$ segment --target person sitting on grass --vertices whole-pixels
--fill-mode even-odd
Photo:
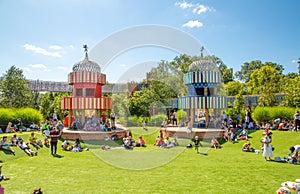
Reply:
[[[142,147],[146,147],[146,143],[142,136],[139,136],[139,141],[136,146],[138,147],[141,146]],[[138,145],[139,145],[140,146],[138,146]]]
[[[15,133],[16,131],[14,127],[13,127],[11,122],[9,122],[6,128],[6,132],[9,133]]]
[[[248,140],[248,132],[246,128],[245,127],[239,135],[240,139],[244,140]]]
[[[173,147],[178,146],[179,146],[178,140],[176,134],[174,134],[173,139],[173,141],[171,143]]]
[[[298,161],[299,163],[300,161],[299,153],[300,149],[300,145],[296,145],[291,147],[290,148],[291,153]]]
[[[41,147],[38,145],[37,138],[38,137],[36,137],[34,132],[32,132],[29,138],[29,140],[30,144],[34,146],[37,150],[38,149]]]
[[[19,142],[19,139],[15,133],[11,138],[10,141],[10,145],[13,146],[17,146]]]
[[[154,145],[157,146],[161,146],[163,143],[163,138],[161,136],[157,136],[156,140]]]
[[[251,144],[248,140],[247,142],[243,144],[242,149],[242,151],[247,152],[253,152],[253,150],[250,146]]]
[[[8,143],[7,136],[3,136],[2,140],[0,142],[0,149],[11,152],[14,156],[15,155],[15,151],[10,147]]]
[[[30,130],[39,130],[39,129],[38,125],[33,122],[32,122],[30,126],[29,127]]]
[[[125,149],[133,150],[131,149],[133,149],[133,145],[132,147],[129,139],[127,136],[127,138],[123,138],[123,141]]]
[[[73,145],[72,147],[72,151],[75,152],[81,152],[82,150],[80,142],[81,141],[77,138],[75,141],[74,147]]]
[[[20,143],[19,141],[19,146],[24,152],[28,154],[28,156],[35,156],[33,155],[37,156],[37,152],[31,150],[29,146],[28,147],[28,143],[26,143],[21,139]]]
[[[68,138],[66,138],[64,142],[63,141],[62,146],[63,150],[69,151],[73,148],[72,147],[70,143]]]
[[[165,148],[169,148],[173,147],[169,139],[169,137],[167,137],[163,140],[163,144],[160,146]]]
[[[222,147],[218,141],[214,136],[211,141],[211,147],[216,149],[221,148],[222,148]]]
[[[3,175],[2,174],[2,165],[0,165],[0,183],[2,180],[7,181],[5,180],[9,180],[11,179]]]

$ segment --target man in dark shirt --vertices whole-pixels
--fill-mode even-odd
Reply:
[[[55,156],[56,156],[57,147],[58,139],[60,135],[58,130],[57,130],[54,126],[50,132],[50,138],[51,138],[50,142],[51,146],[51,154]]]

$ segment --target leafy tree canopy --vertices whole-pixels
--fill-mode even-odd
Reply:
[[[33,96],[31,92],[28,87],[27,81],[23,74],[23,72],[21,69],[14,67],[16,66],[11,66],[1,78],[0,76],[0,103],[1,107],[8,108],[16,108],[29,107],[33,107],[34,103],[33,102]]]
[[[284,69],[282,65],[276,63],[270,62],[262,63],[262,61],[258,60],[254,60],[256,61],[246,62],[241,66],[241,70],[240,70],[235,73],[235,75],[239,80],[247,82],[250,81],[251,75],[255,70],[259,69],[264,66],[269,66],[275,69],[276,69],[279,74],[283,74],[282,73]]]

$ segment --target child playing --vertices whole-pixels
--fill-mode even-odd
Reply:
[[[200,140],[199,140],[198,136],[195,136],[194,140],[193,140],[195,147],[196,152],[198,155],[199,152],[199,148],[198,150],[199,144],[201,146]]]

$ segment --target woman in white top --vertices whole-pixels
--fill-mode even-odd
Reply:
[[[270,132],[262,139],[263,147],[263,152],[262,156],[265,158],[266,161],[268,157],[270,161],[271,160],[272,154],[272,136],[271,138],[272,132]]]

